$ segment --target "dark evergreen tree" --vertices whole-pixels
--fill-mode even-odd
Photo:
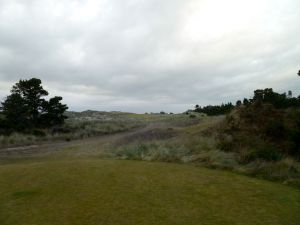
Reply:
[[[62,97],[57,96],[53,98],[52,98],[48,101],[44,101],[42,106],[43,110],[43,112],[40,119],[41,123],[47,126],[61,125],[67,117],[64,114],[64,112],[68,109],[67,105],[61,103]]]
[[[43,97],[47,96],[48,92],[44,90],[41,84],[41,79],[33,78],[28,80],[21,80],[12,87],[11,93],[2,104],[1,110],[4,117],[5,118],[1,118],[1,123],[6,125],[6,127],[16,130],[29,130],[33,128],[43,128],[49,127],[55,125],[61,125],[66,118],[64,114],[68,107],[60,102],[62,99],[62,97],[56,97],[52,98],[47,102]]]
[[[200,113],[204,113],[210,116],[226,114],[230,112],[234,107],[232,103],[226,103],[228,104],[221,103],[223,104],[214,106],[210,105],[203,107],[196,107],[194,111]]]
[[[281,94],[274,92],[272,88],[267,88],[263,90],[259,89],[254,91],[254,93],[253,102],[258,103],[258,102],[263,103],[267,103],[272,104],[275,108],[279,108],[283,109],[291,107],[300,107],[300,103],[298,99],[297,98],[293,98],[290,90],[290,95],[288,96],[287,97],[286,93]]]
[[[244,98],[243,103],[244,106],[248,106],[250,103],[250,101],[246,98]]]
[[[255,90],[254,93],[253,101],[254,101],[258,102],[263,101],[264,97],[264,91],[259,89],[257,90]]]
[[[42,105],[45,100],[41,97],[44,97],[48,95],[48,91],[44,90],[41,84],[41,80],[36,78],[31,78],[33,79],[25,80],[21,80],[12,87],[11,93],[20,95],[24,102],[25,103],[28,116],[27,119],[29,119],[30,123],[35,126],[38,125],[39,119],[42,110]]]
[[[293,95],[291,91],[288,92],[288,96],[286,93],[281,94],[274,92],[272,88],[267,88],[265,89],[259,89],[254,91],[254,95],[252,99],[250,99],[244,98],[243,103],[243,107],[248,107],[254,104],[257,106],[261,106],[261,105],[266,103],[271,105],[277,109],[286,109],[292,107],[300,107],[300,96],[296,98],[291,96]],[[204,113],[208,115],[220,115],[229,113],[234,107],[232,103],[228,103],[226,104],[216,105],[214,106],[210,105],[202,107],[198,105],[195,106],[195,112]],[[242,103],[239,99],[236,103],[237,108],[238,107],[242,106]]]
[[[6,126],[16,130],[22,130],[30,126],[29,119],[28,107],[26,103],[20,94],[16,93],[14,93],[7,97],[5,101],[3,102],[2,103],[2,114],[3,114],[5,118],[5,123],[4,121],[2,122],[6,124]]]

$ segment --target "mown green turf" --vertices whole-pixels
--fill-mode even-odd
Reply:
[[[64,225],[68,224],[73,225],[160,225],[239,225],[300,225],[300,191],[280,184],[259,180],[238,175],[227,172],[217,171],[185,165],[161,163],[150,163],[146,162],[91,159],[47,161],[6,164],[0,166],[0,225]]]

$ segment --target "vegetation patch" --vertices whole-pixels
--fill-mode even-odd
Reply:
[[[174,128],[170,127],[171,128],[154,128],[146,129],[143,131],[139,131],[125,136],[120,140],[119,140],[117,144],[120,145],[128,144],[134,142],[145,142],[155,140],[165,140],[176,136],[178,133]]]
[[[173,143],[160,142],[156,141],[157,142],[131,144],[124,147],[119,148],[116,152],[116,156],[125,159],[143,160],[150,161],[176,162],[181,162],[185,156],[186,156],[190,154],[189,150],[183,147],[184,146],[179,146]]]

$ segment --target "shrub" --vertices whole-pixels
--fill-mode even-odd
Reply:
[[[35,129],[36,130],[33,130],[32,134],[36,136],[38,136],[42,137],[46,136],[46,134],[43,130],[39,130]]]
[[[24,134],[20,133],[12,133],[11,135],[7,136],[0,136],[0,147],[7,147],[11,145],[15,146],[22,145],[28,145],[33,143],[37,141],[37,137],[33,135]]]
[[[291,179],[287,179],[285,182],[284,180],[284,184],[298,188],[300,188],[300,178],[293,178]]]
[[[154,161],[173,162],[177,162],[182,161],[183,157],[190,154],[190,151],[183,146],[175,144],[176,143],[158,142],[153,142],[151,143],[141,143],[133,144],[121,148],[116,152],[116,156],[127,159],[140,160]]]
[[[260,177],[271,180],[286,181],[283,183],[290,184],[293,182],[294,180],[296,184],[296,181],[300,182],[300,164],[291,158],[286,158],[276,162],[272,161],[270,162],[257,160],[250,163],[242,167],[235,169],[239,172],[246,174],[255,176]]]
[[[283,122],[278,120],[270,120],[267,124],[265,130],[266,135],[272,138],[277,140],[279,139],[283,139],[285,136],[285,127]]]
[[[252,153],[248,151],[247,159],[244,160],[242,155],[242,161],[252,161],[256,159],[260,159],[270,161],[279,159],[282,155],[300,158],[300,111],[297,109],[292,109],[285,110],[276,108],[270,104],[264,104],[261,102],[256,102],[246,107],[243,106],[236,109],[227,117],[224,123],[220,126],[218,138],[219,140],[219,148],[224,151],[231,151],[244,154],[244,149],[253,149]]]
[[[229,152],[234,150],[234,144],[233,137],[230,135],[222,135],[219,140],[218,145],[217,147],[222,150],[226,152]]]
[[[138,145],[128,146],[124,148],[124,149],[119,152],[118,151],[118,155],[126,158],[127,159],[139,160],[143,160],[145,157],[149,152],[149,148],[150,146],[143,144],[136,144]]]
[[[199,154],[191,156],[184,161],[188,161],[202,164],[205,166],[212,168],[231,169],[235,168],[238,164],[235,158],[235,157],[234,153],[229,153],[218,150],[211,150],[207,151],[204,151],[199,153]]]
[[[183,146],[174,144],[165,144],[161,145],[158,145],[156,149],[151,149],[151,154],[149,155],[149,159],[152,161],[174,162],[181,162],[183,159],[183,157],[190,154],[190,151]]]
[[[265,145],[265,146],[259,148],[248,152],[248,153],[245,157],[245,161],[248,162],[250,162],[259,159],[259,160],[272,161],[276,161],[281,159],[281,153],[280,155],[278,149],[274,148],[274,147],[269,145]]]

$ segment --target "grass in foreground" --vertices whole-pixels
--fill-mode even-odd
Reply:
[[[138,224],[173,225],[191,224],[200,225],[254,225],[280,225],[298,225],[300,221],[300,190],[274,183],[242,176],[228,172],[218,171],[184,165],[162,163],[92,159],[70,160],[58,160],[54,161],[46,160],[40,161],[0,165],[0,225],[16,224],[71,225],[93,224],[126,225]]]

